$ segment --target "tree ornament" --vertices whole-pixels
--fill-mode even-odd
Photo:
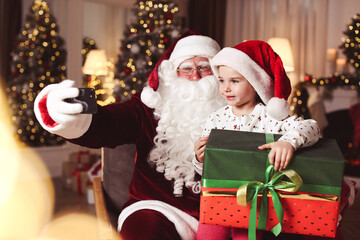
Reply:
[[[131,68],[127,67],[126,67],[124,71],[126,74],[130,74],[131,72]]]
[[[149,48],[152,53],[156,53],[155,52],[157,48],[156,46],[152,45],[153,46],[149,46],[151,47]]]
[[[166,19],[168,19],[172,20],[173,18],[173,14],[169,13],[166,14]]]
[[[137,44],[132,44],[130,49],[131,53],[136,54],[138,54],[140,51],[140,46]]]
[[[171,33],[171,37],[174,39],[179,37],[180,34],[178,30],[176,29],[174,29]]]
[[[137,69],[141,69],[145,67],[146,65],[146,61],[142,58],[138,60],[137,59],[136,65]]]

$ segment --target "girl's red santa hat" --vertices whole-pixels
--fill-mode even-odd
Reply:
[[[188,59],[192,58],[196,56],[208,58],[210,60],[220,51],[220,47],[216,41],[209,37],[201,35],[193,31],[186,31],[173,43],[163,55],[157,63],[154,69],[151,73],[148,79],[148,86],[144,88],[141,94],[141,99],[147,106],[151,108],[155,108],[160,106],[162,101],[161,97],[157,90],[159,86],[159,81],[158,70],[161,64],[165,59],[172,63],[175,70],[177,69],[182,62]]]
[[[261,99],[266,105],[267,111],[270,116],[278,120],[281,120],[289,116],[289,105],[287,100],[291,92],[291,86],[290,81],[285,71],[281,58],[273,50],[269,44],[263,41],[251,40],[239,44],[231,48],[229,47],[222,49],[211,61],[214,74],[218,77],[218,70],[219,66],[224,65],[229,67],[237,71],[249,81]]]

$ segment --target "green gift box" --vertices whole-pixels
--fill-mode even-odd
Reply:
[[[258,146],[271,142],[276,141],[283,135],[213,129],[210,134],[206,147],[202,179],[202,186],[205,188],[236,188],[250,181],[256,181],[265,182],[264,172],[268,164],[268,154],[269,150],[259,150]],[[294,154],[289,164],[286,169],[291,169],[297,172],[301,177],[303,182],[298,191],[302,192],[315,193],[329,195],[341,195],[342,184],[344,171],[345,161],[335,139],[320,138],[317,143],[312,146],[298,149]]]

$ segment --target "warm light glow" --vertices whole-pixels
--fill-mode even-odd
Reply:
[[[0,165],[7,166],[0,169],[0,239],[35,239],[35,238],[47,222],[51,220],[54,203],[54,191],[50,176],[46,168],[36,154],[29,148],[21,149],[10,131],[11,127],[9,120],[9,112],[6,105],[0,106],[2,110],[0,113],[0,130],[2,134],[0,136]],[[0,91],[0,103],[6,103],[3,93]]]
[[[346,59],[342,59],[338,58],[340,59],[336,59],[336,70],[338,73],[342,73],[345,72],[346,68]]]
[[[107,59],[106,55],[105,50],[101,50],[95,49],[94,50],[90,50],[88,54],[84,65],[82,69],[82,70],[84,74],[93,75],[107,75],[108,73]]]
[[[333,48],[329,48],[328,50],[327,48],[327,60],[330,61],[335,61],[337,57],[337,50]]]
[[[30,148],[20,148],[10,131],[11,125],[7,103],[5,95],[0,89],[0,109],[0,129],[1,133],[0,138],[0,163],[2,167],[0,171],[0,239],[17,239],[21,240],[25,239],[42,240],[77,240],[81,239],[94,240],[98,240],[100,234],[107,239],[120,239],[115,229],[114,229],[92,216],[87,214],[66,212],[60,213],[57,218],[53,219],[54,197],[54,190],[50,175],[45,166],[37,154]],[[99,229],[105,229],[107,227],[108,231],[99,233]]]
[[[273,49],[280,57],[281,58],[286,72],[291,72],[295,70],[294,64],[294,60],[291,46],[289,40],[285,38],[270,38],[268,41],[269,44]]]

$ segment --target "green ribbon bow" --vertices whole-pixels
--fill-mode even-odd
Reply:
[[[261,198],[258,222],[258,229],[266,230],[267,213],[268,203],[267,193],[270,191],[275,210],[279,223],[271,229],[271,230],[275,236],[279,235],[282,229],[282,224],[284,215],[283,208],[280,201],[279,195],[274,189],[280,189],[287,192],[296,192],[302,183],[301,177],[293,170],[286,170],[274,173],[274,165],[269,165],[265,172],[266,184],[258,181],[251,181],[239,187],[236,194],[238,205],[247,207],[250,200],[251,202],[248,235],[249,240],[256,240],[256,224],[257,202],[257,197],[259,193],[263,193]],[[283,180],[284,176],[288,178],[288,180]]]

